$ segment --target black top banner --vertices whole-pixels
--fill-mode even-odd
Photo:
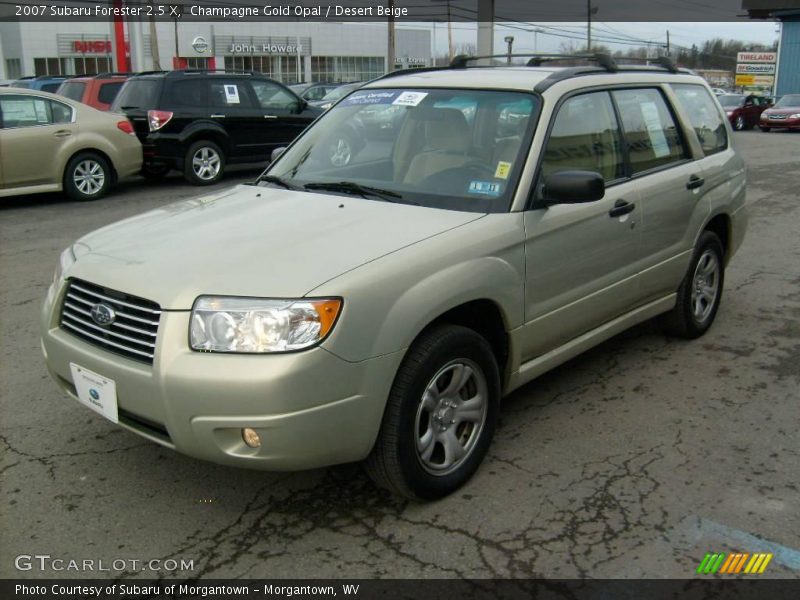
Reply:
[[[0,21],[42,21],[70,22],[108,21],[116,17],[140,20],[193,21],[306,21],[313,22],[336,21],[385,21],[392,17],[400,22],[458,21],[463,22],[488,21],[487,15],[493,14],[495,22],[565,22],[586,21],[590,13],[592,19],[607,22],[704,22],[745,21],[753,16],[763,18],[800,10],[800,0],[560,0],[556,2],[549,0],[341,0],[330,2],[323,0],[223,0],[166,1],[157,0],[0,0]]]

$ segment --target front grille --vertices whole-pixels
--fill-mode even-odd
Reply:
[[[772,120],[783,120],[788,118],[788,115],[769,115],[769,118]]]
[[[65,297],[61,315],[61,327],[83,340],[117,354],[152,365],[161,310],[159,305],[151,301],[99,286],[80,280],[74,279],[69,282]],[[105,304],[112,308],[115,314],[113,321],[107,325],[99,325],[92,316],[92,308],[98,304]]]

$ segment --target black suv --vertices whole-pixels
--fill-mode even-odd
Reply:
[[[140,74],[128,80],[111,106],[112,111],[124,113],[130,120],[143,147],[144,162],[142,174],[151,177],[163,176],[172,169],[181,170],[189,182],[198,185],[207,185],[220,180],[226,164],[267,161],[274,149],[286,145],[297,137],[323,110],[313,107],[280,83],[255,73],[204,71],[170,71]]]

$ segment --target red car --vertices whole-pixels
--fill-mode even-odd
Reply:
[[[771,106],[769,99],[754,95],[730,94],[726,94],[717,97],[728,117],[734,130],[739,131],[748,128],[752,128],[759,124],[760,116],[763,111]]]
[[[129,76],[123,73],[100,73],[102,74],[73,77],[68,79],[61,84],[56,93],[76,101],[81,102],[99,110],[108,111],[114,99]]]
[[[768,132],[772,129],[777,129],[782,128],[800,130],[800,94],[788,94],[781,97],[775,105],[765,111],[761,114],[759,126],[762,131]]]

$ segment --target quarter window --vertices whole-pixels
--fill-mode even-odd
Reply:
[[[624,159],[621,149],[619,128],[608,92],[597,92],[571,97],[560,108],[557,115],[545,149],[542,173],[545,178],[552,173],[568,170],[586,170],[600,173],[607,182],[623,177],[624,173]]]
[[[705,155],[709,155],[725,150],[729,144],[725,124],[714,100],[706,88],[700,85],[686,84],[673,84],[672,87],[681,105],[688,115]]]
[[[620,113],[633,174],[665,166],[685,158],[686,153],[674,120],[660,92],[655,89],[632,89],[612,91]]]

